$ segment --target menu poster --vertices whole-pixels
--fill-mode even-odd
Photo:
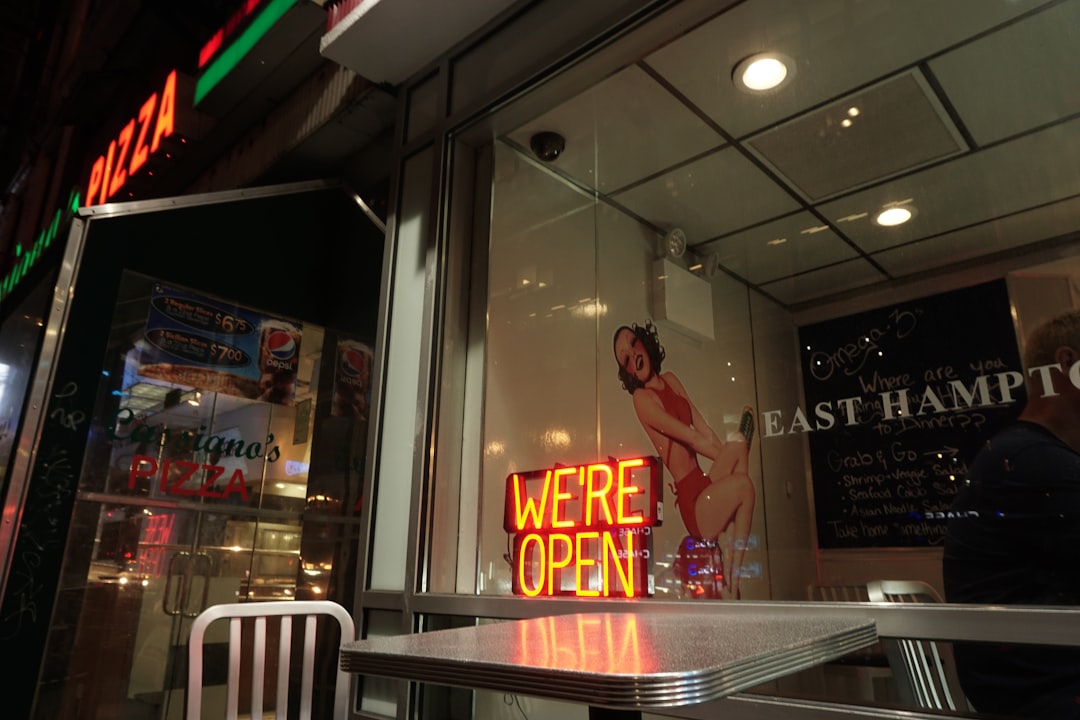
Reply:
[[[1019,375],[1021,365],[1005,281],[996,281],[802,327],[799,331],[805,401],[804,421],[792,423],[797,432],[808,429],[818,541],[820,548],[921,547],[940,545],[944,540],[950,506],[974,454],[989,437],[1018,414],[1026,396]]]
[[[367,418],[370,401],[370,383],[372,360],[372,349],[367,345],[356,340],[339,338],[336,346],[334,372],[334,388],[331,409],[331,416],[338,417]]]
[[[293,323],[176,288],[155,284],[152,292],[138,369],[139,376],[181,384],[203,390],[286,405],[294,404],[302,329]]]

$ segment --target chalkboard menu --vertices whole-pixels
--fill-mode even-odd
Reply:
[[[772,418],[773,430],[808,433],[818,540],[820,548],[905,547],[935,546],[943,542],[950,505],[973,454],[991,434],[1020,413],[1025,397],[1007,287],[1001,280],[802,327],[799,332],[805,404],[786,417]]]

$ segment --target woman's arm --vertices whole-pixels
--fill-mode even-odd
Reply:
[[[667,411],[654,391],[646,389],[638,389],[633,396],[633,403],[639,420],[643,426],[691,448],[696,452],[710,458],[716,454],[715,435],[711,433],[703,433],[693,426],[682,422]]]
[[[679,379],[672,373],[666,373],[664,378],[678,394],[686,400],[690,408],[693,427],[707,439],[706,449],[697,451],[703,455],[714,460],[723,444],[723,442],[697,408]]]

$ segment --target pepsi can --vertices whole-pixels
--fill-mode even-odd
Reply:
[[[333,395],[331,411],[331,416],[342,417],[356,417],[367,418],[368,409],[372,355],[371,349],[366,345],[355,340],[341,339],[337,345]]]
[[[264,320],[260,328],[260,340],[258,358],[260,376],[259,381],[259,399],[283,405],[292,405],[294,401],[300,350],[301,332],[299,327],[289,322],[278,320]]]

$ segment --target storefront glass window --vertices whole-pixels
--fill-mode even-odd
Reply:
[[[7,496],[8,474],[14,451],[20,417],[29,387],[34,362],[44,326],[44,315],[52,288],[51,275],[49,280],[41,283],[33,292],[8,314],[7,318],[0,326],[0,492],[0,496]]]
[[[942,550],[959,494],[980,446],[1019,414],[1027,397],[1022,352],[1036,325],[1076,306],[1075,234],[1080,218],[1074,157],[1080,143],[1071,49],[1080,3],[1018,2],[971,5],[931,3],[813,4],[758,0],[719,11],[683,34],[643,48],[633,61],[597,75],[604,79],[498,134],[494,141],[486,304],[479,592],[491,594],[645,597],[672,599],[831,599],[829,588],[854,587],[860,600],[873,579],[916,579],[943,597]],[[659,484],[633,482],[624,508],[639,521],[602,518],[617,505],[621,462],[650,457],[660,460]],[[773,88],[744,71],[757,53],[780,73]]]

